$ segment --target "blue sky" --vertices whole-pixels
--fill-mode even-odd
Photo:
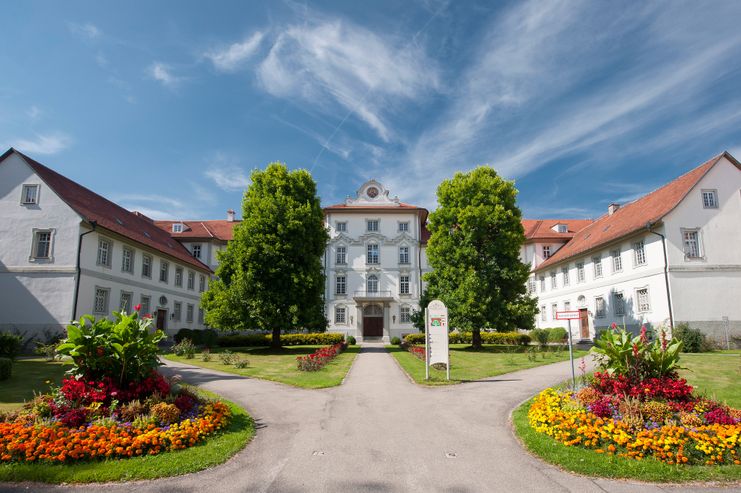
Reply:
[[[275,160],[313,171],[324,204],[339,202],[370,177],[381,180],[402,200],[434,209],[436,185],[456,172],[487,163],[518,184],[521,208],[527,217],[598,217],[611,201],[627,202],[661,185],[725,149],[741,156],[741,1],[680,2],[534,1],[509,2],[420,0],[405,2],[64,2],[12,1],[3,3],[4,38],[0,52],[0,146],[15,147],[116,202],[159,218],[223,218],[227,208],[240,209],[242,189],[249,183],[249,172]]]

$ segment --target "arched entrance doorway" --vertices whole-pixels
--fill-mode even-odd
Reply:
[[[363,313],[363,337],[383,337],[383,308],[375,304],[364,306]]]

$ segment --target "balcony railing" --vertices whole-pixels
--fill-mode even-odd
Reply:
[[[388,290],[383,290],[369,291],[365,289],[360,290],[356,290],[354,293],[354,297],[359,298],[392,298],[392,291]]]

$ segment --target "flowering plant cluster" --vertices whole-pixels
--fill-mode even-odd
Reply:
[[[741,411],[702,399],[695,400],[691,411],[672,411],[669,405],[660,401],[641,402],[634,398],[621,400],[613,396],[597,396],[583,390],[577,394],[550,388],[545,390],[536,397],[528,413],[529,423],[537,431],[548,435],[568,446],[581,446],[602,453],[641,460],[647,456],[671,464],[741,464]],[[606,408],[610,414],[601,411]]]
[[[421,346],[410,345],[407,350],[414,356],[423,361],[427,360],[426,359],[426,355],[425,348]]]
[[[317,371],[323,368],[333,359],[344,350],[348,346],[344,341],[333,345],[320,348],[313,353],[303,356],[297,356],[297,365],[299,370],[304,371]]]

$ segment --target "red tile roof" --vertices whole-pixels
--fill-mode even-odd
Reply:
[[[646,229],[648,223],[655,224],[676,207],[708,171],[724,156],[741,169],[741,165],[728,153],[724,152],[658,189],[636,200],[621,207],[611,215],[605,214],[589,225],[578,231],[569,242],[560,249],[552,256],[537,267],[534,271],[540,271],[553,265],[634,233]]]
[[[50,169],[22,153],[11,148],[0,157],[0,164],[9,156],[14,153],[20,156],[49,187],[68,205],[88,222],[95,222],[98,227],[106,229],[188,264],[200,270],[211,272],[210,268],[193,257],[183,245],[173,239],[149,219],[139,214],[135,214],[123,208],[77,183]]]
[[[216,239],[224,241],[229,241],[233,239],[233,228],[242,221],[238,220],[231,221],[225,220],[205,220],[159,221],[153,223],[168,233],[174,238],[182,240],[203,240]],[[172,224],[184,224],[184,230],[180,233],[174,233],[172,230]]]
[[[541,220],[531,219],[523,219],[522,224],[524,229],[526,241],[541,240],[556,240],[560,239],[569,240],[580,230],[594,222],[592,219],[545,219]],[[552,229],[557,224],[567,224],[567,232],[560,233]]]

